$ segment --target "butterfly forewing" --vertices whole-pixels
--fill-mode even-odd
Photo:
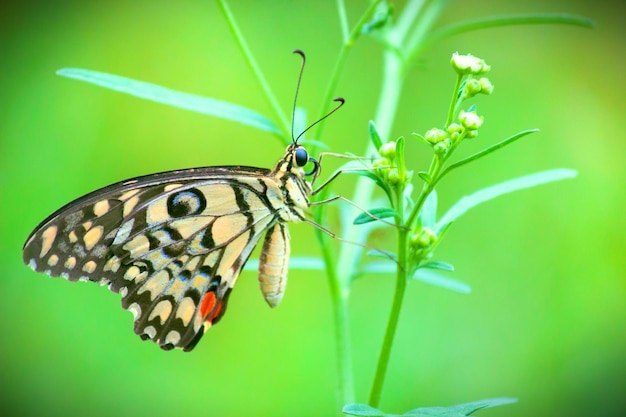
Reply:
[[[176,347],[191,350],[208,327],[218,321],[224,313],[228,296],[243,266],[264,232],[271,230],[265,242],[260,269],[261,288],[269,304],[274,307],[281,299],[284,289],[288,251],[288,234],[284,222],[302,220],[302,210],[308,206],[309,184],[305,181],[302,168],[292,163],[297,145],[293,144],[272,171],[246,167],[212,167],[169,172],[141,177],[112,185],[86,195],[60,209],[39,225],[28,238],[24,247],[23,258],[34,270],[74,281],[79,280],[97,282],[122,295],[122,306],[133,313],[135,332],[145,340],[152,340],[166,350]],[[271,262],[264,264],[263,258],[269,258]]]

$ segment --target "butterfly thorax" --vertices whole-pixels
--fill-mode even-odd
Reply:
[[[284,156],[277,163],[270,175],[276,180],[282,193],[282,198],[285,204],[278,214],[281,220],[298,222],[304,220],[304,213],[310,204],[308,196],[311,194],[311,183],[305,179],[306,173],[303,167],[309,159],[302,146],[295,144],[291,144],[287,148]],[[306,161],[302,161],[302,155],[306,155]],[[303,154],[296,154],[303,151]]]

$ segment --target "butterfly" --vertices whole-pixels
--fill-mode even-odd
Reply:
[[[306,177],[317,175],[320,167],[301,145],[295,142],[288,146],[284,155],[272,170],[240,166],[208,167],[166,172],[139,177],[114,184],[90,193],[66,205],[44,220],[28,237],[23,250],[23,261],[34,270],[73,281],[95,281],[122,295],[122,307],[134,314],[134,331],[144,340],[151,340],[164,349],[181,348],[186,351],[193,349],[206,330],[223,316],[230,293],[243,267],[254,248],[264,236],[258,271],[261,290],[265,299],[272,308],[281,302],[287,279],[288,260],[290,250],[287,223],[304,221],[312,188]],[[313,162],[313,169],[305,173],[304,166]]]
[[[165,350],[178,348],[191,352],[207,329],[218,322],[225,312],[229,296],[245,263],[263,237],[258,272],[261,291],[269,306],[274,307],[280,303],[286,286],[290,244],[287,222],[311,221],[304,216],[310,205],[312,185],[320,170],[320,165],[298,142],[301,133],[288,147],[273,169],[238,166],[216,166],[165,172],[138,177],[107,186],[83,196],[59,209],[38,225],[26,240],[23,250],[23,261],[35,271],[74,281],[94,281],[122,296],[122,307],[133,314],[135,332],[144,340],[151,340]],[[335,99],[342,103],[320,121],[343,105],[343,99]],[[312,164],[312,169],[305,172],[305,166]]]

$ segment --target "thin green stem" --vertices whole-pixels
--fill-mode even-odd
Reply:
[[[331,102],[334,94],[349,51],[358,37],[360,36],[363,25],[370,19],[376,8],[382,0],[375,0],[370,4],[348,36],[344,37],[344,42],[343,42],[333,69],[331,73],[330,79],[323,98],[318,118],[322,118],[326,113]],[[317,138],[321,139],[326,120],[322,120],[317,127]],[[342,22],[345,17],[340,15],[340,19]],[[339,4],[343,1],[338,0]],[[343,22],[342,29],[343,31]]]
[[[448,127],[452,122],[456,113],[458,108],[458,103],[462,100],[459,100],[459,91],[464,78],[464,75],[458,75],[456,83],[454,87],[452,99],[451,99],[448,113],[444,127],[444,129]]]
[[[397,239],[397,256],[398,266],[396,270],[396,286],[387,326],[381,349],[369,399],[369,406],[377,407],[379,403],[385,379],[393,343],[395,336],[405,292],[407,280],[407,241],[408,229],[399,227]],[[403,189],[396,190],[396,209],[399,214],[399,219],[404,219]],[[396,224],[401,225],[402,220],[399,220]]]
[[[217,0],[227,23],[234,37],[236,42],[253,74],[256,78],[270,105],[275,115],[279,119],[284,135],[284,140],[288,143],[291,141],[290,136],[291,125],[288,118],[282,110],[279,104],[255,59],[243,36],[227,3],[226,0]]]
[[[348,42],[349,34],[349,24],[347,16],[346,8],[344,0],[337,0],[338,16],[339,16],[340,24],[342,35],[342,40],[344,44]]]
[[[326,273],[328,281],[333,309],[333,315],[336,349],[337,371],[337,387],[339,408],[355,401],[353,372],[350,337],[348,306],[349,288],[337,275],[337,268],[335,254],[333,246],[328,244],[328,236],[320,230],[316,228],[316,236],[319,243],[326,268]],[[316,222],[321,223],[324,218],[325,206],[321,204],[314,214]],[[327,193],[322,190],[322,198],[326,197]]]

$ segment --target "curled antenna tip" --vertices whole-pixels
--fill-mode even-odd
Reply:
[[[337,97],[333,99],[333,101],[338,102],[340,102],[342,105],[345,104],[345,99],[342,97]]]
[[[303,58],[305,58],[305,55],[303,51],[299,49],[296,49],[292,51],[294,54],[298,54],[299,55]]]

